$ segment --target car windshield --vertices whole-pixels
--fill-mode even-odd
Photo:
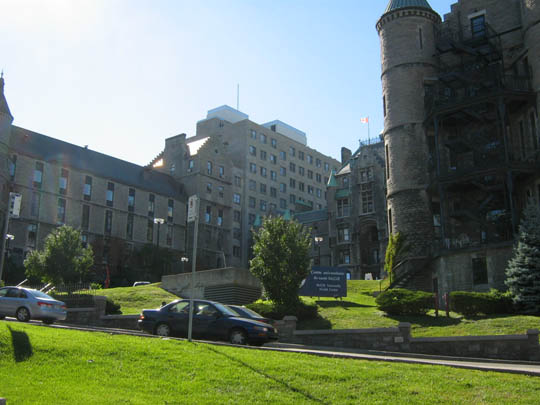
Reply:
[[[28,290],[26,291],[32,294],[35,298],[39,298],[46,299],[55,300],[54,298],[40,291],[36,290]]]
[[[238,314],[225,306],[219,303],[214,303],[214,305],[222,314],[226,316],[237,317],[238,315]]]

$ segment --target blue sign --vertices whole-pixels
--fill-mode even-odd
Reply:
[[[334,267],[312,267],[312,271],[302,283],[299,290],[299,296],[333,297],[347,297],[347,270],[342,268]]]

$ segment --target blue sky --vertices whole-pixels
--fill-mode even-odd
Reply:
[[[342,145],[355,150],[359,140],[368,138],[368,126],[360,123],[360,117],[369,116],[371,137],[376,137],[383,127],[380,75],[380,49],[375,24],[389,1],[345,0],[191,0],[0,0],[3,21],[0,27],[0,68],[4,70],[5,91],[16,125],[142,165],[146,164],[163,149],[165,138],[184,132],[189,136],[194,135],[197,121],[206,117],[207,110],[226,104],[236,108],[237,84],[240,84],[240,108],[257,124],[279,119],[307,133],[308,145],[338,159]],[[429,0],[431,6],[442,15],[449,12],[453,0]]]

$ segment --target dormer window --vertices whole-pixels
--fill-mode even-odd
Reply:
[[[486,27],[485,14],[482,14],[477,16],[473,17],[470,18],[471,28],[472,37],[474,38],[478,38],[485,37],[486,35]]]

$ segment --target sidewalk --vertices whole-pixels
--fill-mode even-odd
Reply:
[[[342,349],[333,347],[309,346],[281,343],[267,343],[261,349],[276,351],[304,353],[321,356],[364,360],[396,362],[415,364],[424,364],[437,365],[476,370],[522,374],[534,376],[540,376],[540,362],[531,362],[500,360],[492,359],[467,358],[460,358],[441,356],[433,356],[409,353],[366,351],[350,349]]]

